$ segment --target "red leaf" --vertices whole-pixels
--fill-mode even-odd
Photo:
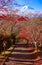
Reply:
[[[19,17],[18,20],[19,21],[25,21],[27,20],[23,17]]]

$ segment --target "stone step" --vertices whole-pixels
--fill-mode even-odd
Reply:
[[[27,52],[32,52],[36,49],[31,48],[27,48],[21,47],[23,48],[19,47],[15,47],[14,50],[15,51]]]
[[[38,55],[37,58],[33,59],[27,59],[15,58],[9,57],[8,61],[9,61],[12,60],[10,61],[22,62],[27,62],[25,63],[30,62],[36,62],[40,60],[40,57]]]
[[[34,51],[35,50],[15,50],[14,48],[14,52],[21,52],[22,54],[22,52],[26,53],[30,53]]]
[[[30,59],[34,59],[38,56],[37,55],[33,56],[34,55],[23,55],[19,54],[15,54],[12,56],[11,57],[15,56],[13,57],[18,58],[20,58],[27,59],[25,58]]]
[[[37,57],[38,56],[36,51],[35,51],[31,53],[27,53],[21,52],[23,53],[19,52],[12,52],[10,56],[11,57],[20,58],[24,59],[23,58],[27,59],[25,58],[29,59],[32,59],[33,57],[33,59]]]
[[[19,51],[21,52],[17,52],[15,51],[14,53],[14,51],[10,54],[16,54],[25,55],[29,54],[27,55],[33,55],[37,54],[37,51],[36,50],[30,53],[28,52],[23,52]]]
[[[15,47],[27,47],[25,48],[29,47],[33,47],[33,45],[31,44],[15,44]]]
[[[28,46],[29,48],[29,45],[27,44],[15,44],[15,47],[27,47]]]
[[[31,62],[19,62],[15,61],[11,61],[9,62],[5,62],[6,65],[11,65],[9,64],[14,65],[33,65],[33,63]]]

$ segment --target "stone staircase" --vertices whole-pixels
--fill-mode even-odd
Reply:
[[[14,64],[10,64],[12,65],[35,65],[33,63],[41,59],[40,58],[38,55],[37,51],[31,47],[28,46],[27,48],[27,44],[17,44],[19,43],[15,44],[15,47],[13,51],[9,56],[5,62],[6,62],[6,64],[7,65],[7,61],[8,62],[12,61],[10,62]]]

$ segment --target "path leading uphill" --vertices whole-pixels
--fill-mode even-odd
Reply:
[[[8,55],[8,56],[3,64],[4,65],[42,65],[42,61],[38,55],[37,51],[31,47],[28,46],[28,48],[26,44],[17,43],[16,45],[15,43],[15,47],[11,53],[11,54]]]

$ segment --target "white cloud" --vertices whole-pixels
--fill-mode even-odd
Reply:
[[[21,12],[28,10],[28,6],[26,5],[21,8]]]
[[[34,12],[34,10],[30,10],[28,5],[23,6],[21,9],[20,8],[17,14],[23,16],[27,15],[27,13]]]

